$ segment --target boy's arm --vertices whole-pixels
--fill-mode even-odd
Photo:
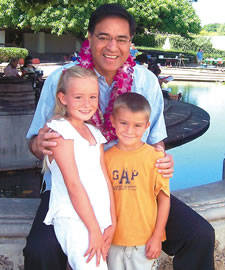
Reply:
[[[109,192],[110,202],[110,209],[112,221],[112,225],[105,229],[103,236],[105,243],[105,250],[106,254],[104,255],[107,255],[109,249],[111,244],[116,227],[116,216],[114,199],[112,186],[109,178],[108,175],[105,163],[104,154],[104,149],[102,144],[101,146],[101,165],[105,178],[107,182]]]
[[[170,197],[166,195],[163,191],[160,191],[157,197],[158,212],[157,216],[156,225],[154,231],[152,235],[149,239],[146,244],[146,257],[149,259],[153,259],[159,257],[161,252],[162,246],[162,242],[163,236],[169,213],[170,205]]]
[[[94,255],[96,255],[96,264],[99,265],[101,256],[103,253],[103,247],[104,243],[102,234],[98,223],[96,218],[88,196],[80,180],[79,175],[74,156],[74,151],[73,140],[65,140],[61,137],[53,140],[57,142],[57,146],[52,147],[51,150],[53,153],[53,157],[58,165],[64,179],[65,184],[67,188],[70,199],[74,208],[79,216],[86,226],[89,233],[89,245],[88,249],[83,256],[88,256],[87,263],[91,260]]]

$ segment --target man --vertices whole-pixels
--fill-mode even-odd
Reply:
[[[163,114],[163,100],[161,91],[157,78],[147,69],[137,64],[133,69],[133,61],[129,53],[130,44],[135,31],[135,22],[129,13],[122,6],[115,4],[106,4],[99,7],[92,15],[89,22],[88,33],[88,38],[89,42],[88,46],[83,47],[79,55],[81,59],[80,65],[90,68],[94,68],[98,76],[100,92],[100,108],[105,118],[105,130],[110,140],[112,137],[112,131],[108,123],[110,113],[115,96],[123,92],[133,91],[143,95],[148,99],[152,108],[151,121],[151,133],[149,129],[145,132],[142,140],[156,147],[164,147],[163,139],[166,137],[166,132]],[[214,230],[206,221],[191,209],[171,195],[171,209],[166,229],[167,239],[163,245],[163,249],[168,255],[175,256],[173,262],[175,270],[213,270]],[[31,231],[27,239],[27,244],[24,250],[25,262],[25,270],[43,270],[48,269],[61,270],[65,270],[66,266],[66,258],[61,249],[56,239],[52,226],[46,226],[43,222],[48,209],[48,203],[51,186],[51,174],[45,174],[44,177],[46,187],[41,196],[41,203],[36,215]],[[63,68],[61,68],[52,73],[47,79],[43,88],[40,100],[32,123],[27,135],[30,140],[30,150],[37,158],[43,158],[43,154],[51,154],[47,147],[56,145],[56,143],[47,141],[60,135],[56,133],[48,133],[48,128],[44,126],[46,121],[51,117],[54,106],[55,94],[57,82]],[[171,155],[165,154],[165,157],[158,161],[156,165],[161,173],[166,177],[171,177],[173,172],[173,161]],[[66,67],[67,68],[77,63],[69,63]],[[112,140],[108,146],[114,144],[116,140]]]
[[[135,46],[134,43],[131,43],[130,49],[130,53],[132,57],[136,58],[136,57],[138,53],[138,51]]]
[[[5,68],[4,71],[4,75],[7,77],[13,77],[17,78],[20,77],[20,76],[17,69],[18,62],[18,58],[11,58],[10,62],[9,63]]]
[[[203,60],[203,53],[202,49],[199,49],[196,55],[197,61],[198,64],[201,65]]]

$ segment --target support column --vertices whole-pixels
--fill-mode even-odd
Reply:
[[[0,32],[0,43],[5,43],[5,31],[3,30],[1,31]],[[2,47],[4,47],[4,45],[0,45]]]
[[[80,51],[81,45],[82,45],[80,41],[80,39],[79,41],[76,37],[75,44],[75,51]]]
[[[37,35],[37,53],[44,54],[45,52],[45,33],[43,32],[38,32]]]

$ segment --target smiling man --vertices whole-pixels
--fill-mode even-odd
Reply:
[[[27,135],[31,152],[38,158],[53,154],[47,149],[57,144],[48,140],[60,136],[55,132],[48,133],[49,129],[44,125],[51,116],[54,108],[56,87],[60,75],[63,69],[78,64],[84,67],[94,69],[98,77],[100,96],[99,110],[92,119],[92,123],[100,129],[108,141],[106,149],[116,143],[116,136],[110,122],[110,118],[113,103],[116,97],[122,93],[131,91],[143,95],[150,103],[152,111],[150,120],[151,124],[142,137],[143,141],[156,147],[164,147],[163,139],[167,136],[163,114],[164,104],[161,90],[157,79],[154,74],[142,66],[136,65],[129,53],[130,46],[135,30],[135,22],[132,16],[121,6],[117,4],[105,4],[96,9],[90,19],[88,29],[88,40],[84,42],[80,54],[80,62],[68,64],[52,73],[45,82],[39,102],[30,128]],[[171,208],[166,228],[167,239],[163,244],[163,250],[168,254],[174,257],[173,262],[175,270],[213,270],[214,231],[210,224],[182,202],[171,196]],[[48,203],[51,187],[51,176],[48,171],[44,176],[45,187],[42,191],[41,198],[41,203],[38,210],[24,250],[25,262],[25,270],[66,270],[66,259],[56,239],[53,227],[45,225],[43,221],[48,210]],[[171,156],[165,153],[164,157],[157,161],[156,166],[164,177],[169,178],[173,175],[173,160]]]
[[[91,51],[95,68],[101,75],[105,77],[107,83],[110,85],[112,84],[114,76],[116,75],[117,71],[123,64],[127,59],[129,55],[129,51],[128,49],[130,45],[131,35],[129,28],[129,24],[126,20],[116,17],[106,18],[102,21],[96,24],[95,29],[93,29],[94,32],[89,32],[88,38],[90,42]]]

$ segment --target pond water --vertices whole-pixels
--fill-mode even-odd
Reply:
[[[172,94],[182,93],[182,101],[196,105],[209,113],[210,117],[210,127],[202,136],[188,143],[178,147],[168,150],[174,157],[175,165],[174,170],[175,168],[174,176],[171,180],[171,190],[175,190],[202,185],[222,180],[223,159],[225,158],[225,85],[217,83],[187,82],[172,82],[168,84],[172,89]]]

